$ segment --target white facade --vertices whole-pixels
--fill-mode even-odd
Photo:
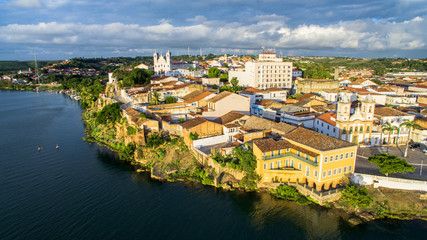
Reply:
[[[417,106],[416,99],[416,97],[398,96],[392,96],[388,95],[386,99],[386,104],[390,104],[396,106]]]
[[[344,98],[348,99],[352,102],[357,100],[357,96],[356,93],[351,92],[347,91],[339,91],[327,90],[324,90],[319,92],[319,94],[327,101],[333,102],[337,102],[339,99]]]
[[[365,94],[359,93],[357,94],[357,98],[359,101],[363,101],[369,98],[374,100],[376,104],[385,105],[386,105],[386,100],[388,96],[384,95],[376,94]]]
[[[272,87],[287,88],[292,88],[292,62],[283,62],[283,59],[281,58],[274,59],[269,56],[273,54],[265,54],[262,58],[263,52],[260,55],[260,60],[255,62],[246,62],[244,71],[239,70],[235,71],[229,71],[229,81],[235,76],[239,81],[239,85],[249,87],[253,87],[257,88],[264,89]]]

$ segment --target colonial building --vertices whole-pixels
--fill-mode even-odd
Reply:
[[[344,98],[338,102],[336,113],[331,112],[325,113],[316,118],[314,124],[314,128],[317,132],[343,140],[357,144],[369,144],[371,136],[373,125],[375,105],[375,102],[368,98],[360,103],[362,105],[355,106],[353,112],[352,109],[351,102],[347,99]]]
[[[276,57],[276,53],[263,51],[259,55],[258,61],[252,61],[246,62],[244,70],[238,70],[228,71],[229,81],[235,76],[239,81],[239,85],[249,87],[253,87],[257,88],[264,89],[275,87],[282,88],[286,88],[290,89],[292,86],[292,62],[283,62],[283,58]]]
[[[339,87],[339,82],[338,80],[328,79],[304,79],[300,78],[295,80],[293,88],[293,93],[319,93],[324,90],[338,89]]]
[[[233,110],[239,112],[249,115],[250,113],[250,99],[246,97],[227,91],[224,91],[219,94],[207,100],[208,105],[207,106],[207,111],[203,112],[202,115],[205,118],[212,120],[221,116]]]
[[[157,74],[165,74],[171,76],[179,76],[183,74],[176,74],[170,73],[174,70],[179,69],[186,69],[190,67],[196,67],[196,64],[184,62],[185,61],[176,61],[171,59],[171,52],[167,50],[165,57],[161,55],[159,55],[156,50],[153,55],[153,62],[154,72]]]
[[[351,175],[354,171],[357,149],[357,145],[317,133],[301,127],[283,135],[283,140],[277,141],[271,138],[259,140],[255,140],[253,144],[253,152],[256,157],[257,161],[256,173],[261,176],[261,183],[276,182],[303,183],[307,183],[309,187],[315,188],[318,191],[326,190],[337,187],[341,182],[344,177]]]

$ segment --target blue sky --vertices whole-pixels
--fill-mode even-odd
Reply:
[[[98,57],[151,55],[156,50],[163,52],[170,49],[173,55],[186,53],[189,46],[192,54],[198,54],[201,47],[204,53],[256,54],[263,48],[274,49],[285,56],[326,56],[427,58],[427,0],[361,0],[357,1],[287,0],[211,0],[207,1],[171,0],[90,0],[0,0],[0,60],[31,60],[36,53],[38,59],[69,59],[75,57]]]

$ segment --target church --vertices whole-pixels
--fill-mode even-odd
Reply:
[[[179,70],[187,69],[191,67],[196,67],[196,64],[192,63],[188,63],[184,61],[180,61],[172,60],[171,57],[171,53],[168,49],[165,56],[163,56],[155,51],[153,55],[153,61],[154,71],[156,75],[162,75],[173,76],[177,75],[172,72],[177,72],[179,77]]]
[[[361,145],[365,144],[369,145],[373,127],[375,106],[375,102],[369,97],[361,101],[350,102],[348,98],[345,95],[337,104],[337,108],[336,112],[331,112],[325,113],[317,117],[314,122],[314,128],[317,132],[343,140],[349,142]]]

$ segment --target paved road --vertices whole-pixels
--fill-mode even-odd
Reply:
[[[404,158],[403,154],[405,150],[405,146],[400,146],[398,147],[394,146],[389,148],[388,152],[392,155],[395,155],[402,159],[406,159],[409,164],[417,168],[413,173],[399,174],[401,173],[393,174],[388,175],[391,177],[395,177],[409,179],[419,180],[423,180],[427,181],[427,155],[422,152],[419,148],[413,149],[408,149],[408,157]],[[355,172],[362,173],[384,176],[384,174],[380,173],[378,167],[374,164],[368,162],[367,158],[376,154],[387,153],[387,147],[383,146],[382,148],[378,147],[371,147],[367,148],[363,147],[359,147],[358,155],[356,162]]]

